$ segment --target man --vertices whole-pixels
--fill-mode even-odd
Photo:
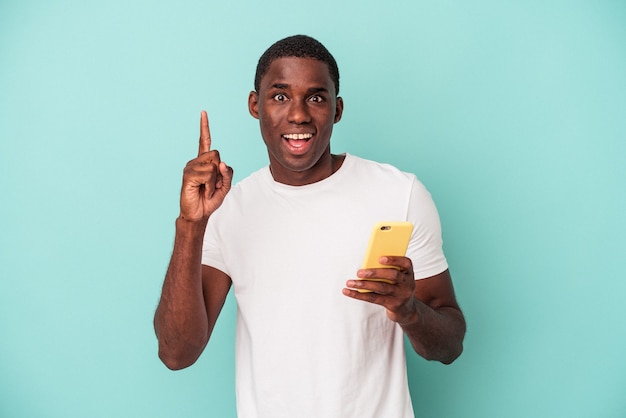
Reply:
[[[259,59],[254,89],[248,99],[250,115],[258,119],[271,164],[232,187],[233,170],[221,160],[217,150],[212,149],[207,114],[202,111],[199,156],[188,163],[184,171],[174,248],[155,319],[160,358],[171,370],[193,365],[205,347],[232,284],[238,305],[236,353],[237,405],[239,417],[413,417],[407,382],[403,335],[407,336],[416,352],[425,358],[450,363],[460,356],[465,329],[464,317],[459,309],[443,252],[438,214],[428,192],[412,174],[350,155],[334,155],[329,148],[333,125],[341,119],[344,105],[339,93],[339,75],[335,60],[325,47],[311,37],[295,36],[276,42]],[[371,228],[377,221],[410,220],[415,226],[406,257],[382,257],[381,263],[393,268],[359,270]],[[379,277],[390,282],[366,280]]]

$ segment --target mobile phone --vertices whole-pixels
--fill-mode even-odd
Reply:
[[[383,265],[378,262],[381,256],[405,256],[413,229],[413,224],[410,222],[379,222],[374,227],[371,233],[365,257],[361,269],[384,268],[394,268],[387,265]],[[383,279],[368,278],[363,280],[390,282]]]

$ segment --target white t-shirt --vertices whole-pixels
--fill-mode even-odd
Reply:
[[[442,272],[448,267],[443,253],[439,218],[430,194],[412,174],[404,173],[391,166],[347,155],[342,167],[329,178],[307,186],[290,186],[275,182],[268,167],[259,170],[233,187],[219,210],[210,218],[204,242],[202,263],[219,269],[231,277],[238,307],[236,341],[236,377],[238,414],[242,418],[314,418],[382,417],[407,418],[414,417],[407,382],[403,330],[388,318],[383,307],[346,297],[342,293],[346,281],[355,277],[363,259],[370,232],[376,222],[409,220],[415,225],[407,256],[412,259],[416,278],[426,278]]]

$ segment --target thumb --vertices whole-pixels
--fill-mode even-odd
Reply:
[[[233,173],[234,173],[233,169],[224,163],[225,162],[220,162],[219,169],[222,176],[222,185],[221,189],[222,189],[224,193],[227,193],[230,189],[232,185]]]

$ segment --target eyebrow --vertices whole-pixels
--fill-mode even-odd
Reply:
[[[315,88],[310,88],[309,87],[308,92],[313,93],[328,92],[328,89],[323,87],[313,87]]]
[[[312,87],[307,90],[308,93],[313,93],[328,92],[328,89],[324,87]],[[285,90],[289,88],[290,86],[289,84],[279,83],[275,83],[270,87],[276,89]]]

